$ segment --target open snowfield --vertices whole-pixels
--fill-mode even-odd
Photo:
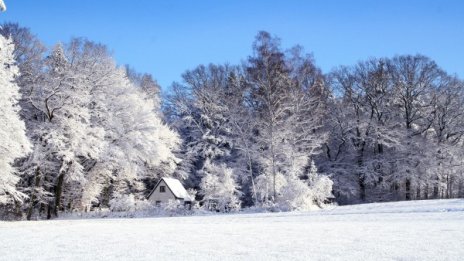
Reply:
[[[7,260],[464,260],[464,199],[370,204],[340,207],[307,213],[298,212],[288,213],[245,214],[159,218],[64,220],[25,222],[0,222],[0,260]]]

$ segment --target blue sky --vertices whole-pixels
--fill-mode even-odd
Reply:
[[[122,1],[90,0],[5,0],[8,11],[0,15],[0,22],[9,21],[31,28],[48,46],[60,41],[64,42],[76,35],[109,45],[119,64],[129,64],[138,71],[152,73],[165,90],[174,81],[179,81],[181,73],[199,64],[216,63],[239,63],[251,54],[251,47],[254,37],[259,30],[265,30],[280,37],[284,48],[299,44],[314,55],[317,64],[325,73],[339,65],[349,65],[366,58],[421,53],[430,57],[450,73],[464,77],[464,1],[459,0],[423,1],[416,0],[364,1],[321,0],[305,1],[265,1],[225,0],[185,1],[171,0],[167,1],[143,0]]]

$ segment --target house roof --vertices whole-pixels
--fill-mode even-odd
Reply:
[[[164,177],[157,183],[152,191],[148,197],[149,198],[163,180],[165,183],[176,198],[185,200],[186,201],[193,201],[193,199],[188,193],[178,179]]]

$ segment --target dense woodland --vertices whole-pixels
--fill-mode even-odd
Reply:
[[[184,73],[182,82],[172,84],[171,89],[164,94],[152,75],[139,73],[128,66],[118,66],[106,46],[79,37],[48,48],[29,29],[8,22],[0,27],[0,51],[0,217],[21,219],[52,218],[63,212],[82,211],[119,206],[121,201],[142,202],[159,179],[165,176],[177,177],[195,195],[200,207],[209,200],[218,201],[220,210],[227,211],[248,207],[285,211],[310,209],[332,199],[340,204],[400,200],[464,197],[463,146],[464,122],[464,83],[457,76],[447,74],[431,59],[421,55],[405,55],[388,58],[371,58],[350,66],[341,66],[326,74],[318,68],[313,58],[299,46],[283,51],[278,38],[260,31],[253,42],[251,55],[239,65],[201,65]]]

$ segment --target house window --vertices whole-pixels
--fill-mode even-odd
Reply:
[[[155,205],[158,207],[161,206],[161,201],[156,201]]]
[[[160,192],[163,193],[165,192],[165,186],[160,186]]]

